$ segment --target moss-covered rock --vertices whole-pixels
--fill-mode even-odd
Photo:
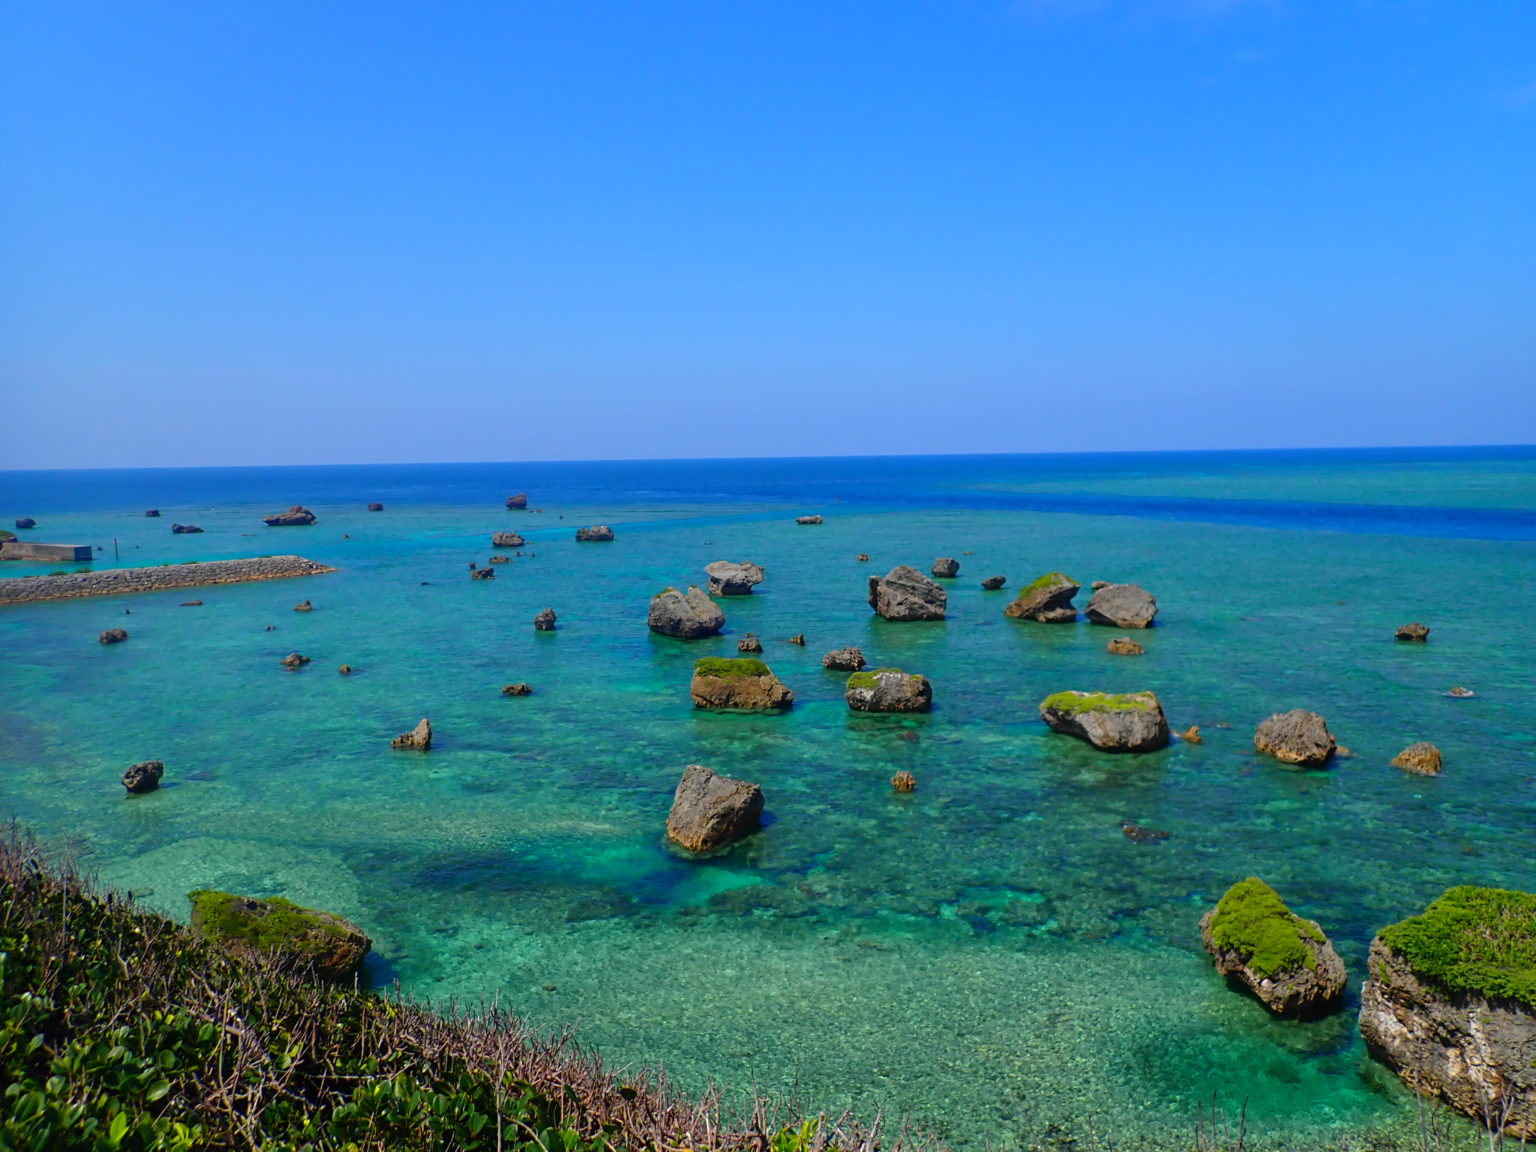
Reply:
[[[928,712],[932,705],[932,688],[926,678],[917,674],[908,674],[900,669],[888,668],[854,672],[845,683],[845,700],[849,708],[856,711],[896,713]]]
[[[1448,890],[1421,914],[1382,929],[1372,943],[1361,1000],[1360,1031],[1369,1049],[1419,1092],[1445,1100],[1461,1112],[1520,1141],[1536,1138],[1536,894],[1464,885]]]
[[[1017,596],[1005,609],[1005,615],[1011,618],[1050,623],[1071,622],[1077,619],[1077,611],[1071,602],[1080,588],[1079,584],[1061,572],[1053,571],[1039,577],[1021,589]]]
[[[327,980],[345,980],[354,974],[371,948],[371,941],[356,925],[331,913],[301,907],[282,898],[258,899],[213,890],[199,890],[188,893],[191,904],[191,928],[197,935],[227,950],[273,954],[285,963],[310,970]]]
[[[1085,740],[1100,750],[1112,752],[1145,752],[1165,747],[1170,740],[1169,728],[1157,697],[1149,692],[1124,694],[1066,691],[1047,696],[1039,706],[1040,716],[1052,730]]]
[[[1306,1018],[1326,1014],[1338,1007],[1347,981],[1343,964],[1318,925],[1293,914],[1276,892],[1262,880],[1252,876],[1233,885],[1198,924],[1204,948],[1211,954],[1220,973],[1251,991],[1269,1010],[1281,1016]]]
[[[793,694],[760,659],[748,658],[706,658],[696,661],[689,692],[696,708],[731,710],[783,709],[792,706]]]

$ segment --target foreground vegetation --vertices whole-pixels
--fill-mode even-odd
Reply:
[[[567,1036],[543,1037],[495,1006],[477,1013],[435,1013],[399,999],[325,984],[261,956],[227,956],[183,927],[114,894],[97,894],[72,868],[51,864],[35,846],[11,830],[0,842],[0,1146],[29,1152],[257,1149],[267,1152],[523,1149],[527,1152],[602,1152],[609,1149],[689,1149],[695,1152],[871,1152],[881,1144],[877,1125],[863,1128],[850,1118],[800,1117],[759,1099],[733,1120],[716,1095],[686,1100],[655,1074],[620,1081]],[[895,1152],[912,1144],[902,1132],[883,1145]]]

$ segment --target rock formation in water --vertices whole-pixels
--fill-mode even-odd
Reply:
[[[117,628],[113,628],[102,631],[98,637],[99,644],[110,645],[123,642],[128,638],[128,634],[125,629]]]
[[[888,668],[855,672],[849,676],[845,686],[845,701],[851,710],[863,712],[892,713],[928,712],[932,705],[932,690],[929,681],[923,675],[906,673],[900,669]]]
[[[173,523],[170,530],[174,534],[200,534],[205,531],[199,526],[188,524]]]
[[[1093,624],[1132,629],[1150,628],[1158,612],[1156,600],[1137,584],[1096,584],[1084,612]]]
[[[579,542],[605,542],[615,539],[613,530],[605,525],[594,525],[576,529],[575,539]]]
[[[1106,651],[1111,654],[1126,656],[1132,656],[1144,654],[1143,646],[1136,641],[1123,637],[1117,637],[1110,640],[1106,645]]]
[[[1390,761],[1393,766],[1416,775],[1437,776],[1442,773],[1442,757],[1439,749],[1434,744],[1426,742],[1418,742],[1402,750]]]
[[[650,630],[658,634],[683,639],[699,639],[717,634],[725,624],[724,612],[698,586],[690,586],[685,594],[669,586],[651,597],[648,613],[647,623]]]
[[[505,506],[507,510],[526,510],[527,506],[527,497],[526,493],[520,493],[506,497]]]
[[[370,512],[380,512],[384,510],[384,505],[379,502],[371,502],[367,504],[367,510]]]
[[[909,771],[904,770],[896,772],[891,779],[891,783],[893,790],[899,793],[912,793],[915,789],[916,783],[914,775]]]
[[[1052,730],[1082,739],[1103,752],[1147,752],[1165,747],[1170,741],[1170,731],[1157,697],[1151,692],[1119,694],[1066,691],[1047,696],[1039,706],[1040,717]]]
[[[762,661],[752,658],[706,658],[696,661],[690,688],[690,694],[695,708],[725,710],[785,709],[793,704],[793,694]]]
[[[937,557],[930,568],[931,575],[936,578],[953,578],[958,576],[960,568],[959,562],[951,557]]]
[[[1420,623],[1414,622],[1398,627],[1395,632],[1395,639],[1404,642],[1426,642],[1431,629]]]
[[[994,575],[983,579],[981,582],[981,586],[984,590],[993,591],[1002,589],[1006,584],[1006,577],[1002,575]]]
[[[847,646],[842,648],[829,651],[822,658],[821,662],[823,667],[835,671],[856,672],[864,669],[865,663],[861,648],[853,646]]]
[[[1254,738],[1254,750],[1289,764],[1302,767],[1322,767],[1332,759],[1337,749],[1337,745],[1323,718],[1317,713],[1301,709],[1273,714],[1257,726]]]
[[[536,615],[533,622],[536,631],[554,631],[557,627],[557,616],[552,608],[545,608]]]
[[[935,581],[909,566],[897,566],[884,577],[872,576],[868,578],[868,602],[877,614],[889,621],[928,621],[945,619],[947,593]]]
[[[719,560],[706,565],[705,569],[708,579],[708,591],[710,595],[739,596],[751,594],[754,586],[763,582],[765,575],[764,569],[756,563]]]
[[[498,548],[521,548],[525,546],[526,542],[522,536],[516,532],[502,531],[497,531],[492,534],[491,541],[492,546]]]
[[[282,658],[279,663],[284,668],[290,670],[295,670],[310,662],[309,658],[297,652],[291,652]]]
[[[256,899],[218,891],[200,890],[189,893],[192,908],[190,926],[194,933],[230,953],[258,955],[276,960],[280,965],[306,971],[332,982],[347,981],[356,973],[373,942],[356,925],[334,914],[301,907],[279,897]]]
[[[762,791],[757,784],[720,775],[701,765],[687,766],[677,786],[666,824],[667,837],[687,850],[696,852],[707,851],[738,840],[756,831],[760,826],[764,802]]]
[[[316,523],[316,516],[309,510],[299,505],[295,505],[282,512],[263,517],[263,523],[269,526],[302,526]]]
[[[804,515],[796,518],[796,523],[800,525],[818,525],[824,522],[821,515]]]
[[[519,697],[531,695],[532,691],[531,686],[524,682],[517,682],[504,685],[501,690],[501,694],[506,697]]]
[[[1251,876],[1233,885],[1199,922],[1201,940],[1220,974],[1250,991],[1275,1015],[1294,1018],[1316,1018],[1338,1008],[1346,986],[1345,967],[1319,926],[1292,913],[1273,889],[1259,879]]]
[[[425,751],[430,750],[433,738],[432,727],[428,719],[423,718],[415,728],[392,739],[390,743],[391,748]]]
[[[129,794],[144,794],[157,790],[164,773],[164,763],[158,760],[148,760],[131,765],[124,773],[120,780]]]
[[[1050,572],[1038,578],[1021,590],[1016,597],[1005,609],[1005,615],[1011,618],[1048,623],[1063,623],[1075,621],[1078,613],[1071,602],[1081,586],[1061,572]]]

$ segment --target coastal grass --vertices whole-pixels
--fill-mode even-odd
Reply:
[[[1242,956],[1246,966],[1262,978],[1298,968],[1316,968],[1315,956],[1302,937],[1321,943],[1326,939],[1316,927],[1292,913],[1274,890],[1261,879],[1249,877],[1231,886],[1218,902],[1210,924],[1211,939],[1218,949],[1235,951]]]
[[[202,1149],[260,1149],[264,1152],[482,1152],[618,1152],[630,1149],[689,1149],[695,1152],[914,1152],[923,1142],[842,1116],[806,1115],[763,1097],[730,1111],[717,1091],[692,1100],[672,1090],[661,1072],[618,1076],[566,1034],[541,1035],[497,1006],[436,1012],[402,998],[321,983],[260,953],[231,955],[117,893],[97,891],[66,863],[56,862],[12,827],[0,841],[0,1146],[27,1152],[190,1152]]]
[[[763,661],[753,658],[706,657],[695,660],[694,671],[695,676],[719,678],[723,679],[757,677],[771,675],[771,670]]]
[[[1048,588],[1069,586],[1078,586],[1076,581],[1059,571],[1053,571],[1040,576],[1019,590],[1016,598],[1022,600]]]
[[[1422,913],[1382,929],[1378,937],[1391,950],[1403,958],[1418,977],[1444,991],[1473,993],[1490,1000],[1508,999],[1536,1011],[1536,894],[1475,886],[1457,886],[1446,891]]]

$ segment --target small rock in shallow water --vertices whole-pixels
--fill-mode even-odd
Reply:
[[[1426,642],[1430,629],[1422,624],[1415,622],[1398,627],[1395,632],[1395,639],[1404,642]]]
[[[338,667],[339,674],[346,676],[351,674],[353,670],[349,664],[343,664]]]
[[[667,837],[690,851],[705,851],[737,840],[758,830],[765,801],[758,784],[719,775],[702,765],[688,765],[677,786],[666,826]]]
[[[293,611],[300,612],[306,612],[314,610],[311,601],[306,599],[294,605]]]
[[[788,643],[799,646],[805,646],[806,639],[804,634],[795,634],[788,638]]]
[[[98,637],[99,644],[108,645],[119,643],[124,641],[129,637],[125,629],[115,628],[105,630],[100,633]]]
[[[1200,729],[1198,725],[1193,725],[1187,729],[1176,733],[1179,738],[1186,743],[1198,745],[1203,743],[1203,739],[1200,733]]]
[[[915,791],[915,778],[911,772],[903,770],[896,773],[891,780],[892,787],[897,793],[909,793]]]
[[[1128,839],[1136,843],[1143,843],[1163,841],[1168,839],[1170,834],[1166,831],[1147,828],[1129,821],[1122,821],[1120,827],[1123,835]]]
[[[551,607],[538,612],[534,620],[534,628],[539,631],[555,631],[557,626],[557,616]]]
[[[1457,698],[1470,698],[1476,695],[1474,691],[1459,685],[1455,685],[1444,694],[1450,697]]]
[[[934,560],[930,570],[933,577],[938,578],[953,578],[958,576],[960,568],[959,562],[951,557],[939,557]]]
[[[856,672],[863,669],[866,664],[860,647],[848,646],[827,652],[821,659],[822,667],[836,671]]]
[[[200,606],[204,603],[199,599],[186,601],[181,603],[180,606]]]
[[[295,670],[310,662],[310,658],[296,652],[292,652],[280,660],[280,665],[285,668],[291,670]]]
[[[754,634],[749,633],[737,642],[737,651],[744,654],[754,654],[761,653],[763,649],[761,642]]]
[[[995,575],[982,579],[981,584],[982,589],[990,591],[1002,589],[1006,583],[1006,577],[1002,575]]]
[[[525,682],[518,682],[504,685],[501,690],[502,695],[508,697],[518,697],[530,695],[532,691],[531,687]]]
[[[144,794],[157,789],[163,776],[164,768],[163,762],[156,760],[148,760],[133,765],[126,770],[122,778],[122,784],[130,794]]]
[[[1442,758],[1439,749],[1431,743],[1420,742],[1407,747],[1395,756],[1391,762],[1392,766],[1414,774],[1428,776],[1439,776],[1442,771]]]
[[[1111,654],[1129,656],[1140,655],[1144,653],[1143,647],[1137,642],[1124,637],[1117,637],[1107,642],[1106,651]]]
[[[431,725],[428,719],[423,718],[413,730],[402,734],[391,740],[391,748],[427,751],[431,749],[433,735]]]

